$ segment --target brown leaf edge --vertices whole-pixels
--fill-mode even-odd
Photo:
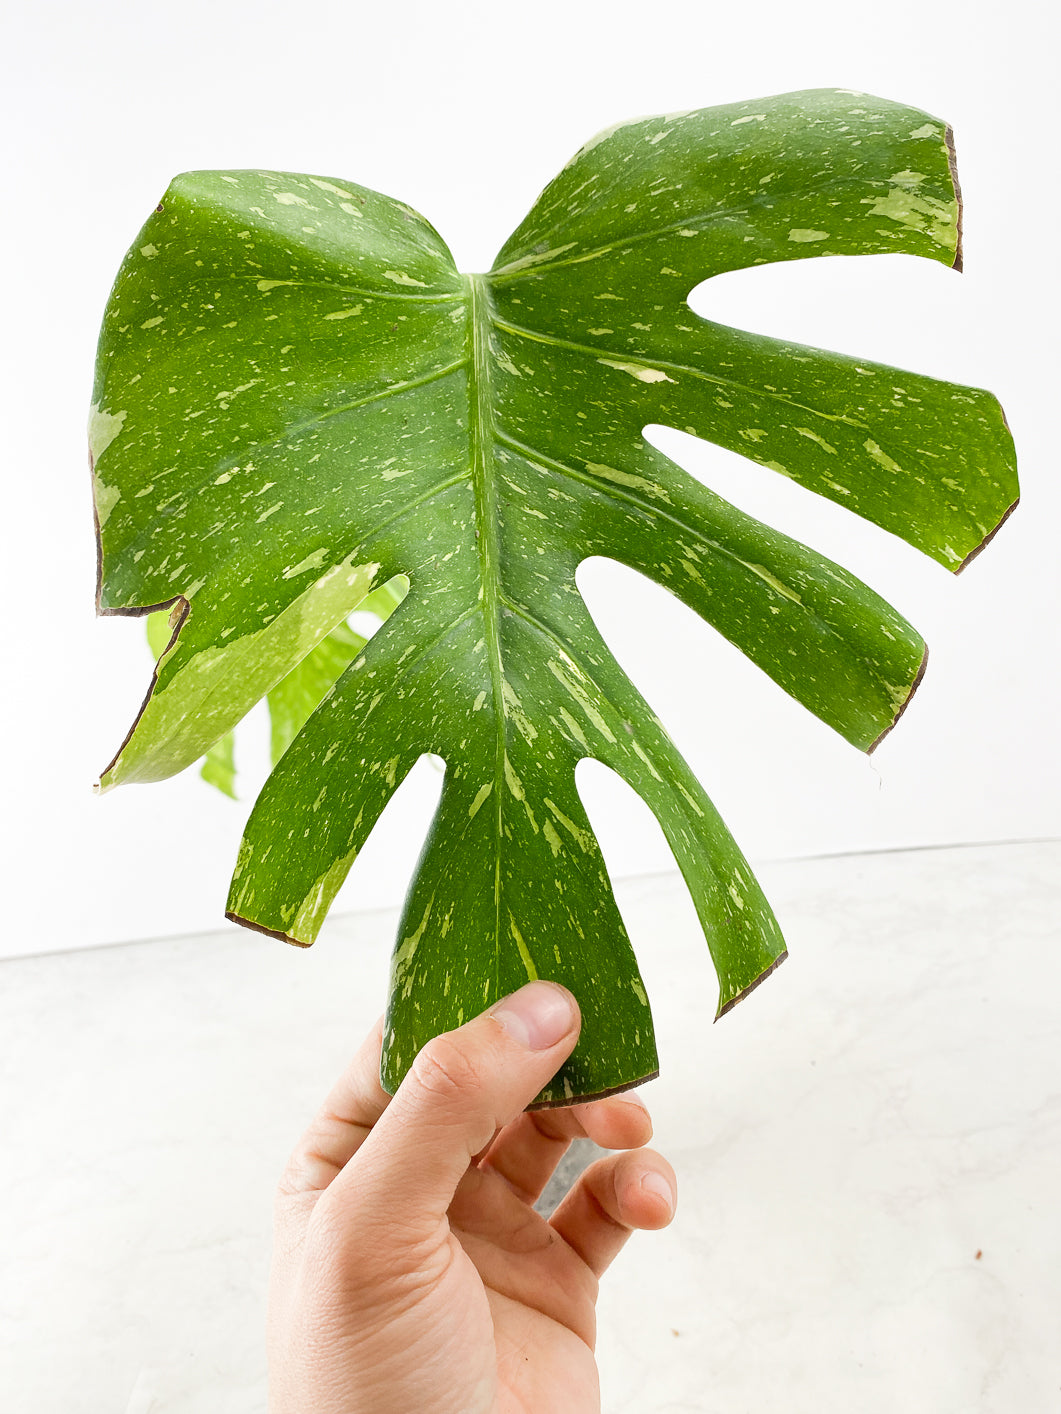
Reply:
[[[163,655],[172,647],[190,612],[190,601],[181,594],[154,605],[105,608],[101,606],[103,570],[103,548],[98,510],[93,489],[91,498],[96,545],[96,577],[95,612],[98,617],[143,617],[164,609],[169,609],[172,633]],[[94,785],[97,794],[102,792],[101,781],[112,769],[131,740],[153,694],[158,678],[158,667],[156,663],[145,697],[120,745]],[[94,460],[90,451],[88,459],[91,478],[94,474]]]
[[[951,178],[958,210],[956,251],[951,267],[962,274],[963,268],[963,220],[964,212],[962,192],[957,169],[956,152],[953,129],[947,123],[944,136],[947,152]]]
[[[907,709],[923,679],[928,665],[929,652],[926,646],[920,666],[907,695],[892,721],[871,744],[866,750],[866,755],[872,755],[883,741],[895,727]]]
[[[727,1014],[776,971],[789,955],[787,948],[757,977],[745,988],[722,1007],[718,1011],[715,1018],[716,1023],[722,1016]]]

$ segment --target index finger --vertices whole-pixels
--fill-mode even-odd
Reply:
[[[323,1192],[356,1153],[392,1098],[381,1086],[379,1080],[383,1020],[381,1016],[351,1062],[332,1088],[319,1111],[291,1154],[279,1184],[280,1195],[293,1197]]]

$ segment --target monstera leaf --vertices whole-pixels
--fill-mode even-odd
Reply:
[[[580,999],[584,1021],[579,1047],[538,1103],[563,1103],[635,1084],[657,1071],[650,1007],[574,778],[577,761],[592,756],[622,775],[656,813],[695,901],[719,978],[718,1013],[726,1012],[785,957],[782,936],[753,876],[701,787],[598,634],[574,582],[580,560],[607,555],[664,584],[847,741],[871,751],[900,715],[921,675],[926,652],[919,634],[854,576],[714,496],[644,440],[646,424],[667,424],[740,452],[869,519],[957,572],[993,533],[1017,498],[1012,446],[999,405],[988,393],[727,328],[696,317],[685,302],[694,285],[720,272],[803,257],[900,251],[960,266],[960,212],[949,132],[926,114],[857,93],[802,93],[622,124],[585,146],[544,192],[487,275],[459,275],[441,238],[414,210],[346,180],[271,172],[197,172],[178,177],[144,227],[117,278],[101,336],[91,434],[101,548],[99,610],[115,614],[172,606],[175,626],[142,711],[100,785],[162,778],[192,763],[304,660],[371,590],[403,574],[407,597],[335,681],[283,755],[252,811],[235,869],[228,916],[264,932],[307,946],[387,800],[423,752],[446,760],[442,798],[408,896],[395,951],[382,1076],[393,1089],[425,1040],[535,976],[562,980]]]

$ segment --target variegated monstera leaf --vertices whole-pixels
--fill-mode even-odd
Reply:
[[[752,874],[700,785],[597,633],[574,579],[583,558],[607,555],[664,584],[822,720],[867,752],[895,724],[919,679],[926,651],[917,632],[853,575],[720,500],[644,440],[646,424],[667,424],[744,454],[889,530],[956,572],[984,545],[1018,497],[1012,446],[999,405],[988,393],[723,327],[690,312],[689,291],[718,272],[809,256],[901,252],[960,265],[960,211],[949,132],[929,115],[861,94],[824,90],[630,122],[589,142],[547,188],[486,275],[460,275],[436,231],[409,207],[342,179],[255,171],[185,173],[170,186],[121,267],[102,330],[91,433],[101,550],[99,609],[112,614],[173,605],[175,629],[134,726],[101,785],[164,778],[194,761],[293,669],[377,586],[407,575],[409,594],[342,673],[285,752],[252,810],[231,885],[230,918],[307,946],[385,804],[422,752],[446,760],[442,798],[410,890],[395,950],[382,1075],[393,1089],[422,1043],[534,976],[562,980],[580,999],[584,1021],[578,1049],[538,1102],[560,1103],[633,1085],[657,1070],[650,1006],[573,776],[579,759],[592,756],[620,773],[656,813],[695,901],[718,974],[720,1014],[753,988],[785,955],[781,934]]]

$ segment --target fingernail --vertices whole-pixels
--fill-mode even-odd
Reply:
[[[533,981],[504,999],[493,1008],[491,1014],[518,1043],[532,1050],[542,1050],[553,1046],[568,1034],[574,1024],[576,1015],[573,999],[567,991],[557,985],[542,981]]]
[[[672,1188],[665,1176],[657,1171],[650,1171],[643,1175],[640,1185],[643,1191],[650,1193],[661,1198],[666,1202],[668,1211],[673,1212],[675,1205],[675,1196]]]

